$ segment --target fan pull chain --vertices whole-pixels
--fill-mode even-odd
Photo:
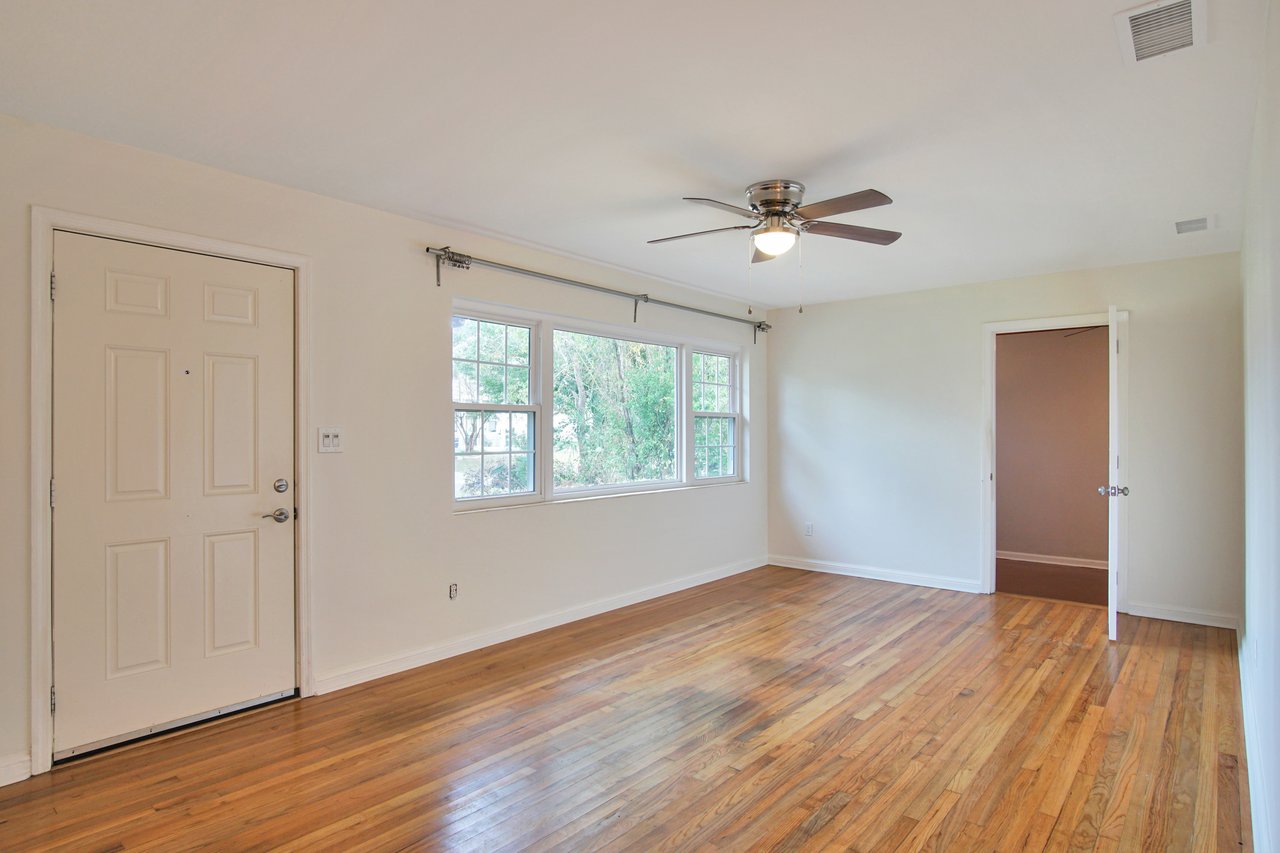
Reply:
[[[749,232],[746,243],[747,249],[747,268],[746,295],[748,303],[748,316],[753,315],[753,307],[751,303],[751,291],[752,269],[753,265],[752,260],[754,248],[753,239]]]

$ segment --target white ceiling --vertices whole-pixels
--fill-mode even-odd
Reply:
[[[1245,170],[1260,61],[1264,0],[1207,0],[1209,43],[1133,65],[1123,61],[1112,18],[1135,0],[896,0],[817,0],[787,4],[755,0],[468,2],[309,0],[111,0],[0,0],[0,111],[378,208],[504,236],[666,279],[776,305],[822,301],[1064,270],[1235,250],[1239,247]],[[729,214],[679,201],[688,194],[741,204],[747,183],[785,176],[808,184],[808,202],[874,186],[895,198],[894,205],[835,218],[905,232],[898,244],[882,247],[813,236],[805,239],[802,284],[795,253],[747,272],[747,240],[742,231],[650,247],[646,239],[741,223]],[[1214,228],[1177,237],[1173,221],[1209,215]]]

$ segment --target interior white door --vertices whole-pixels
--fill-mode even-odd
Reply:
[[[1108,633],[1111,640],[1117,640],[1119,602],[1122,578],[1127,573],[1127,518],[1126,505],[1128,490],[1126,479],[1125,417],[1128,346],[1127,333],[1128,313],[1109,306],[1109,451],[1108,542]]]
[[[292,270],[66,232],[55,232],[53,510],[54,755],[59,757],[292,690],[296,684],[294,642],[294,299]],[[268,516],[279,507],[289,514],[282,523]],[[282,494],[272,486],[279,479],[288,485]]]

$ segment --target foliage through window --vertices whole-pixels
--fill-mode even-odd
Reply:
[[[736,358],[728,354],[707,352],[682,344],[631,340],[604,334],[555,327],[552,320],[489,317],[480,309],[477,316],[462,313],[452,317],[452,402],[455,500],[487,506],[529,502],[590,493],[659,488],[706,480],[730,480],[740,477],[740,416]]]
[[[532,327],[495,322],[456,315],[452,320],[453,344],[454,496],[459,499],[529,494],[535,493],[535,444],[537,408],[531,404],[530,384]]]
[[[737,417],[734,413],[735,400],[732,359],[727,356],[695,351],[692,356],[692,374],[694,473],[695,479],[707,479],[736,476]]]
[[[676,347],[558,330],[554,332],[554,405],[552,417],[555,489],[562,490],[676,480]]]

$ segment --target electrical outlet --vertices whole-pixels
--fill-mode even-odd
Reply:
[[[449,599],[453,600],[458,597],[458,583],[453,583],[449,585],[448,592]]]
[[[804,536],[813,536],[813,522],[805,522],[804,529]]]

